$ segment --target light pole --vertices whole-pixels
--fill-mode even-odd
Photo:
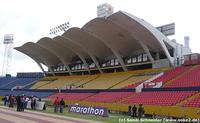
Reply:
[[[57,35],[57,33],[64,31],[66,31],[69,27],[69,22],[67,22],[65,23],[50,29],[50,35]]]
[[[13,39],[13,34],[6,34],[5,36],[4,34],[4,39],[3,43],[5,46],[4,56],[3,63],[2,72],[2,76],[5,76],[6,74],[10,74],[10,70],[12,57],[12,46],[14,38]]]

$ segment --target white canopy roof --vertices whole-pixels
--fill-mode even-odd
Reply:
[[[62,65],[68,66],[71,62],[72,58],[76,56],[83,62],[89,71],[88,65],[85,59],[91,59],[96,65],[100,72],[102,72],[99,63],[100,59],[101,61],[108,57],[112,56],[118,59],[124,71],[127,71],[123,58],[128,56],[136,52],[146,52],[149,58],[153,63],[154,59],[151,55],[150,51],[156,52],[163,51],[169,60],[171,64],[173,63],[170,55],[164,42],[169,42],[169,39],[165,36],[158,30],[154,27],[145,21],[132,15],[125,12],[119,11],[106,18],[96,18],[90,21],[81,28],[73,27],[68,30],[61,36],[57,36],[53,39],[46,37],[40,39],[37,43],[33,43],[29,42],[20,47],[16,47],[15,49],[27,55],[37,62],[42,63],[49,67],[64,64]],[[69,67],[67,71],[70,71]]]

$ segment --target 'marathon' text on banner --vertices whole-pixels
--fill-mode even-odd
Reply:
[[[98,107],[86,106],[76,105],[73,105],[69,106],[69,112],[80,113],[81,114],[96,115],[106,117],[108,117],[108,112],[107,108],[102,107]]]

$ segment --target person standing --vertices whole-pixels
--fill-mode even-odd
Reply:
[[[33,109],[36,110],[36,106],[37,100],[36,102],[36,97],[34,95],[33,100]]]
[[[3,98],[4,104],[5,107],[6,105],[6,94]]]
[[[137,108],[135,104],[132,108],[132,117],[136,117],[137,113]]]
[[[9,107],[12,108],[13,108],[14,102],[14,97],[11,95],[10,94],[9,101]]]
[[[131,105],[129,105],[128,110],[128,115],[131,116]]]
[[[4,105],[7,106],[9,105],[9,96],[7,95],[5,95],[4,100]]]
[[[24,94],[22,97],[22,110],[23,112],[26,107],[26,96]]]
[[[54,102],[54,112],[57,113],[58,111],[58,109],[60,102],[57,96]]]
[[[60,102],[60,113],[63,113],[63,109],[65,105],[65,103],[63,99],[63,97]]]
[[[144,108],[142,104],[139,104],[138,113],[138,117],[140,121],[143,116],[144,114]]]
[[[17,107],[17,111],[19,112],[20,111],[21,101],[21,97],[19,96],[16,97]]]

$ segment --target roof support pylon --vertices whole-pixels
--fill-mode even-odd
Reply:
[[[151,54],[150,53],[150,52],[148,48],[142,41],[138,41],[138,42],[142,47],[146,53],[148,57],[153,64],[154,60]]]
[[[113,53],[119,61],[120,65],[121,63],[122,68],[124,71],[128,71],[128,70],[125,65],[124,61],[121,56],[117,51],[116,49],[115,49],[110,45],[103,39],[101,38],[97,35],[87,30],[85,30],[86,32],[100,40],[109,48],[110,48]]]

